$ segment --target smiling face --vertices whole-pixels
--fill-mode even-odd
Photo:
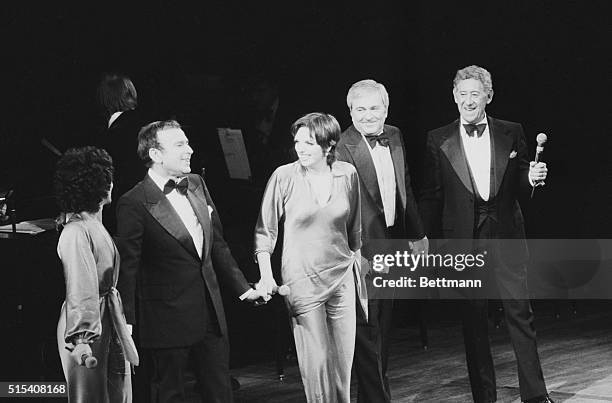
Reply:
[[[171,128],[157,131],[157,139],[161,149],[154,148],[150,149],[149,154],[150,158],[158,168],[163,175],[174,177],[179,177],[191,172],[190,163],[190,158],[193,153],[193,149],[189,146],[189,142],[183,130],[176,128]]]
[[[454,100],[457,105],[461,117],[468,123],[476,123],[480,121],[484,118],[486,105],[491,102],[493,94],[492,92],[486,92],[481,81],[472,78],[458,81],[453,91]]]
[[[294,145],[300,164],[306,168],[323,168],[326,164],[326,153],[321,146],[317,143],[315,138],[311,135],[310,130],[306,127],[302,126],[297,131],[294,137]]]
[[[387,109],[383,102],[382,98],[379,92],[374,90],[370,90],[360,93],[352,102],[350,112],[353,124],[358,131],[365,135],[375,135],[380,133],[383,129],[385,120],[387,116]]]

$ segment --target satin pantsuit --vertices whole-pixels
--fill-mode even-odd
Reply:
[[[138,357],[134,344],[127,328],[119,294],[115,287],[119,273],[119,255],[112,239],[101,222],[91,215],[85,213],[72,215],[62,232],[58,245],[58,252],[63,265],[66,282],[66,299],[62,307],[57,329],[58,349],[68,387],[69,402],[131,402],[131,383],[129,362],[138,366]],[[90,344],[93,355],[98,361],[97,367],[90,369],[78,364],[66,348],[71,346],[78,339]]]
[[[352,365],[355,335],[355,277],[359,269],[356,265],[355,252],[361,248],[361,230],[359,192],[357,173],[351,165],[343,162],[334,162],[331,169],[333,183],[329,200],[323,205],[317,203],[304,169],[298,161],[278,168],[269,180],[263,199],[261,211],[255,231],[255,255],[262,252],[273,253],[280,222],[284,222],[284,232],[281,273],[283,283],[292,290],[286,299],[291,316],[299,364],[308,402],[350,402],[350,370]]]

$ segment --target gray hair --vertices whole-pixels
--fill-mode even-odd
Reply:
[[[493,91],[492,77],[489,71],[481,67],[474,65],[472,65],[458,70],[453,81],[453,88],[455,89],[460,81],[468,79],[473,79],[477,80],[481,82],[486,93],[490,95]]]
[[[378,92],[381,97],[384,106],[388,109],[389,105],[389,96],[387,91],[383,84],[377,82],[371,79],[367,79],[356,82],[352,85],[349,90],[347,94],[347,105],[350,111],[352,108],[352,104],[354,99],[360,97],[364,92],[371,91]]]

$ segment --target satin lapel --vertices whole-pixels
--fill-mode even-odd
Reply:
[[[180,244],[192,255],[197,259],[200,259],[194,245],[193,240],[178,214],[163,193],[147,175],[144,181],[146,200],[146,207],[149,212],[169,234],[179,241]]]
[[[451,131],[445,141],[441,144],[440,148],[451,164],[455,172],[467,189],[473,194],[473,190],[466,158],[461,142],[458,123],[457,123]]]
[[[212,244],[211,242],[212,234],[212,225],[205,196],[203,190],[200,185],[190,178],[187,197],[201,225],[204,236],[204,249],[202,252],[202,260],[206,261],[210,252]]]
[[[499,123],[496,119],[489,117],[488,120],[490,130],[491,146],[494,151],[492,154],[494,161],[492,161],[495,171],[494,173],[495,177],[493,188],[492,196],[496,196],[504,176],[512,148],[513,140],[506,132],[505,127]]]
[[[370,153],[367,147],[369,147],[360,135],[352,125],[347,134],[350,136],[349,140],[346,144],[347,149],[351,156],[360,178],[365,185],[366,189],[381,210],[383,209],[381,196],[379,188],[374,164]]]
[[[390,151],[395,173],[396,184],[400,194],[400,199],[403,207],[405,208],[406,204],[406,190],[404,185],[405,183],[405,163],[404,154],[402,148],[402,141],[399,136],[400,136],[400,132],[395,132],[389,139],[389,143]]]

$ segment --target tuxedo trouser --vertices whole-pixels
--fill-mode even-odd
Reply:
[[[152,363],[151,396],[151,403],[168,403],[183,402],[190,398],[186,382],[195,376],[196,382],[196,391],[200,394],[202,403],[227,403],[233,401],[229,369],[229,343],[226,337],[219,334],[217,326],[209,326],[205,338],[196,344],[187,347],[150,349],[149,352]]]
[[[547,394],[537,348],[533,312],[528,297],[525,266],[507,267],[498,259],[489,257],[493,264],[489,266],[492,274],[488,280],[495,281],[503,307],[507,327],[517,361],[520,393],[522,401]],[[496,388],[495,375],[488,333],[488,300],[484,299],[467,299],[461,303],[464,340],[468,370],[474,403],[496,401]],[[485,244],[486,240],[491,238],[496,225],[489,219],[485,219],[475,235],[477,239],[477,247]]]
[[[389,338],[392,325],[393,299],[368,299],[368,319],[367,319],[358,299],[356,306],[357,316],[357,325],[354,366],[358,384],[358,390],[357,403],[387,403],[391,401],[391,396],[387,373],[389,350]],[[405,234],[401,227],[397,225],[385,229],[385,239],[405,239]]]
[[[354,366],[358,384],[358,403],[390,403],[390,390],[386,373],[387,371],[389,344],[389,337],[392,321],[393,300],[381,300],[368,300],[368,320],[366,321],[364,313],[358,300],[357,303],[357,324]]]
[[[311,310],[292,318],[292,325],[301,376],[308,402],[327,403],[350,403],[350,381],[355,343],[355,328],[356,322],[355,303],[356,299],[354,277],[351,269],[349,269],[340,285],[326,302]]]

